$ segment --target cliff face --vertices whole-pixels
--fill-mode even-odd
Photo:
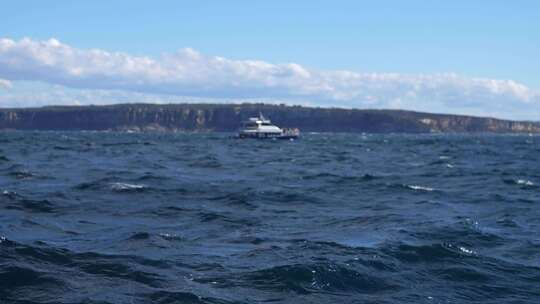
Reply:
[[[514,132],[540,133],[540,123],[511,121],[488,118],[452,115],[433,114],[394,110],[359,110],[316,108],[293,106],[254,104],[182,104],[170,105],[124,104],[125,105],[98,106],[51,107],[18,109],[0,109],[0,129],[41,130],[140,130],[175,131],[179,130],[192,131],[233,131],[237,129],[240,122],[261,112],[279,126],[286,127],[298,127],[302,131],[364,132],[381,133],[396,132],[418,133],[427,132],[495,132],[499,133]]]

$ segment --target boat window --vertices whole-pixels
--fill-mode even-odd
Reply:
[[[270,123],[263,123],[260,125],[265,126],[272,126],[272,124]]]

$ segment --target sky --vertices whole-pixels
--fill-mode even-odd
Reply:
[[[475,115],[540,121],[540,1],[463,0],[443,1],[436,0],[326,1],[203,1],[31,1],[19,0],[0,3],[0,107],[101,104],[133,102],[169,103],[182,102],[256,102],[296,104],[327,107],[403,109],[421,111]]]

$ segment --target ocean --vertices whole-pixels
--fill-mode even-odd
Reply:
[[[453,134],[306,134],[297,141],[237,140],[223,133],[7,132],[0,133],[0,304],[59,303],[399,303],[540,303],[540,137],[527,135]]]

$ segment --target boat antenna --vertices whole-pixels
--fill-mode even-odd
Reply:
[[[261,111],[259,111],[259,116],[260,120],[265,120],[265,119]]]

